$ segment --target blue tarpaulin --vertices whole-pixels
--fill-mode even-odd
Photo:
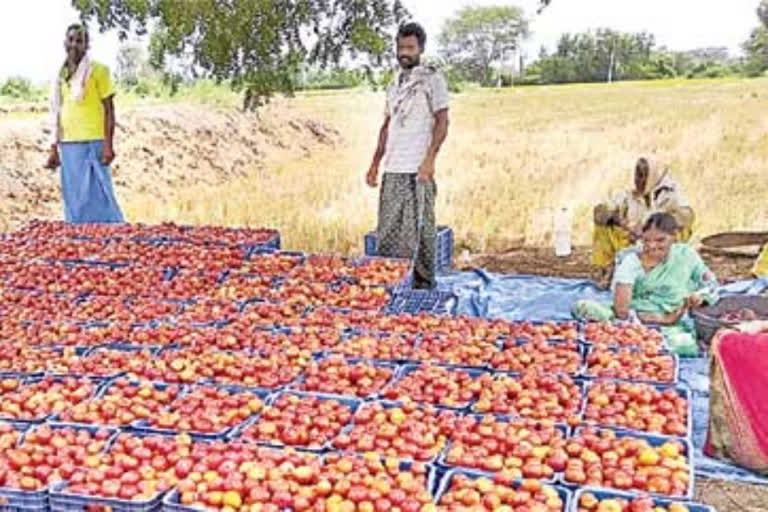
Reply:
[[[452,273],[439,277],[439,288],[453,291],[459,297],[458,314],[519,321],[571,320],[570,307],[576,301],[582,299],[611,300],[610,293],[600,289],[591,281],[549,277],[493,274],[479,269],[469,272]],[[691,388],[693,400],[694,429],[693,436],[695,451],[694,466],[698,475],[714,478],[741,481],[768,485],[768,478],[704,456],[702,450],[706,435],[709,413],[709,362],[707,358],[681,359],[681,381]],[[738,282],[719,289],[720,294],[756,294],[768,289],[768,280],[759,280]]]

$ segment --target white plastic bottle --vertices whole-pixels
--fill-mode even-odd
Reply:
[[[566,257],[571,255],[572,251],[571,217],[569,208],[564,206],[556,210],[554,217],[554,235],[555,255],[558,257]]]

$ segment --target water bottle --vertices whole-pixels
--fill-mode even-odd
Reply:
[[[554,233],[555,255],[558,257],[565,257],[570,256],[572,251],[571,232],[571,217],[568,207],[561,207],[555,212],[554,221]]]

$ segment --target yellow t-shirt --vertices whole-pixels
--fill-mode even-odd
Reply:
[[[75,142],[101,140],[105,139],[104,114],[104,109],[102,101],[115,93],[113,84],[108,67],[97,62],[91,62],[91,68],[82,101],[76,101],[72,98],[69,84],[63,74],[60,79],[62,83],[62,100],[60,121],[61,125],[61,142]]]

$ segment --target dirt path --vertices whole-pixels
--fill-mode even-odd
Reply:
[[[572,255],[567,258],[561,258],[555,257],[553,249],[523,247],[499,254],[480,254],[472,255],[468,262],[463,262],[461,254],[455,255],[458,268],[481,267],[495,272],[508,273],[516,273],[577,278],[594,278],[594,269],[590,263],[590,247],[576,247]],[[720,279],[726,281],[749,279],[753,261],[747,258],[721,257],[715,257],[704,254],[704,259]]]

